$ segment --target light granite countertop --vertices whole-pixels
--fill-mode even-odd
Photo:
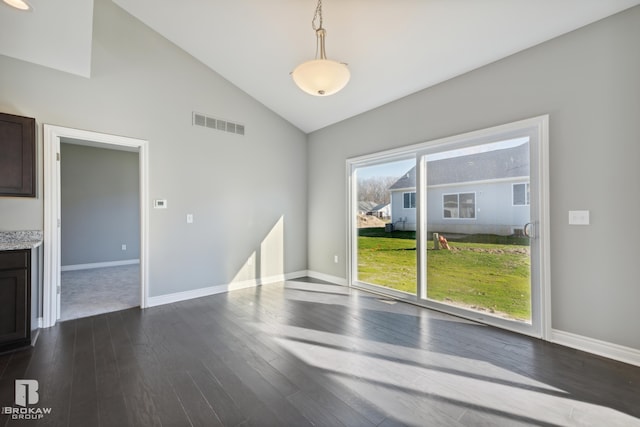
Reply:
[[[24,230],[22,231],[0,231],[0,251],[27,249],[33,249],[41,245],[43,241],[43,233],[39,230]]]

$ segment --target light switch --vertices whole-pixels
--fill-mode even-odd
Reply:
[[[186,217],[186,222],[190,224],[194,222],[194,219],[193,214],[187,214]]]
[[[589,210],[582,210],[578,211],[569,211],[569,225],[589,225],[590,223],[589,214]]]
[[[153,205],[155,209],[166,209],[167,207],[167,200],[165,199],[155,199]]]

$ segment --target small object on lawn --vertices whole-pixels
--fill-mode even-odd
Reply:
[[[438,238],[439,244],[443,249],[450,250],[447,240],[443,235],[440,235]]]
[[[439,234],[437,233],[433,233],[433,238],[434,250],[438,250],[440,249],[439,240]]]

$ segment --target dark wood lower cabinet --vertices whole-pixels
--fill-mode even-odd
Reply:
[[[0,251],[0,353],[30,344],[31,338],[31,270],[30,266],[31,250],[26,250]]]

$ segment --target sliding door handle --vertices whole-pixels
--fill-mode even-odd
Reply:
[[[533,223],[529,222],[530,223],[526,223],[523,228],[523,232],[525,236],[531,238],[531,229],[533,225]]]

